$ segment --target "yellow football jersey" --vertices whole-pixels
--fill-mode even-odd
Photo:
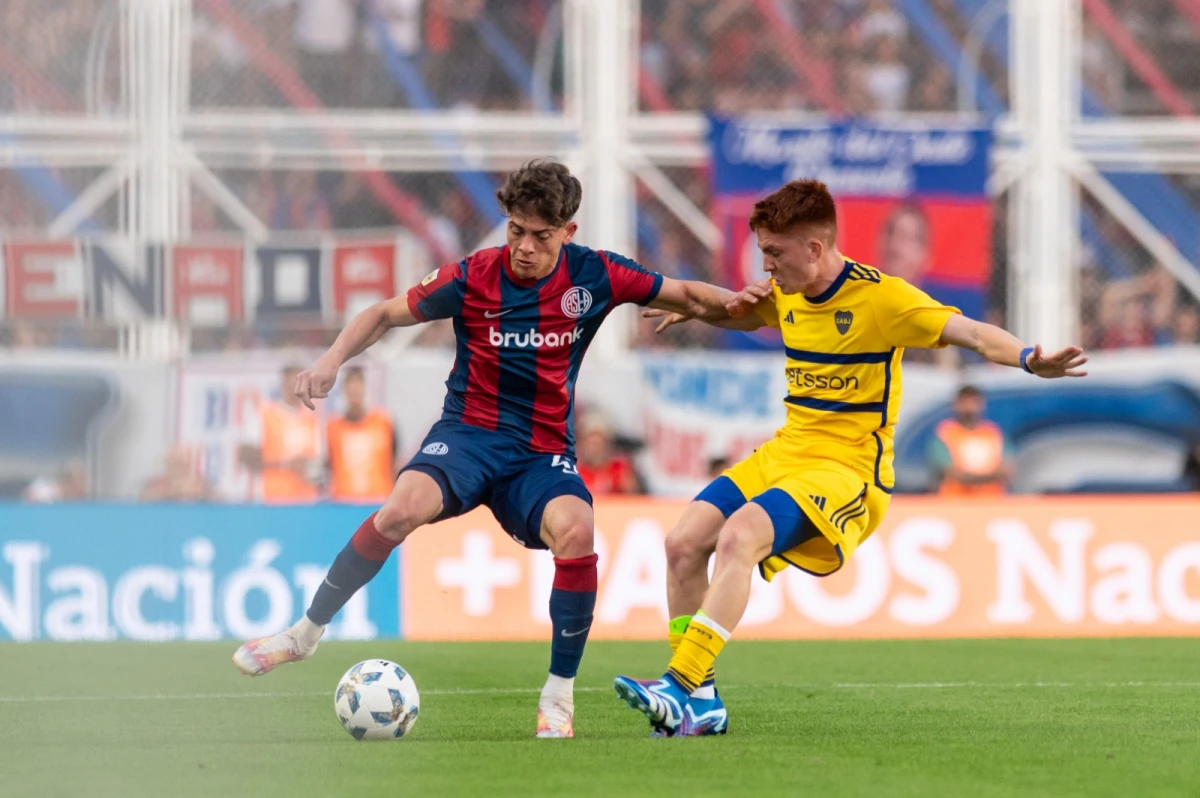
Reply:
[[[777,287],[771,300],[760,302],[755,310],[766,323],[781,330],[785,347],[788,390],[786,424],[775,434],[781,450],[798,459],[828,459],[853,469],[865,482],[889,493],[894,485],[893,432],[902,398],[902,355],[905,347],[938,347],[945,324],[959,309],[942,305],[908,282],[847,259],[839,277],[821,296],[785,295]]]

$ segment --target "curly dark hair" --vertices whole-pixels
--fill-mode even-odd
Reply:
[[[755,204],[749,219],[750,229],[756,231],[761,227],[773,233],[781,233],[794,226],[802,224],[823,228],[826,240],[831,242],[836,238],[837,220],[834,200],[825,184],[815,179],[791,181]]]
[[[559,163],[534,159],[509,175],[503,188],[496,192],[496,198],[501,209],[506,216],[511,216],[513,212],[538,216],[557,228],[572,220],[580,205],[582,196],[582,188],[578,179],[571,174],[567,167]]]

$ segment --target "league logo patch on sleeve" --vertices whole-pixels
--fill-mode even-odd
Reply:
[[[421,282],[421,286],[426,286],[437,278],[439,270],[435,270],[428,274]]]

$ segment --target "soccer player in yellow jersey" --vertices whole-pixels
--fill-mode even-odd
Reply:
[[[911,284],[844,257],[836,248],[836,207],[826,185],[813,179],[791,182],[756,204],[749,221],[772,280],[743,289],[727,306],[730,317],[714,324],[747,330],[767,325],[782,330],[788,386],[786,424],[748,458],[730,468],[698,494],[667,539],[670,639],[674,654],[663,677],[654,681],[617,677],[615,687],[621,698],[648,717],[656,734],[703,735],[725,733],[728,715],[715,688],[712,665],[745,611],[755,566],[768,581],[790,564],[818,577],[835,573],[879,525],[887,509],[894,484],[893,438],[902,392],[901,358],[906,347],[962,346],[995,363],[1023,369],[1039,377],[1085,376],[1083,350],[1072,346],[1048,356],[997,327],[966,318],[955,308],[941,305]],[[687,318],[667,314],[659,330]],[[708,558],[717,553],[711,585],[707,575]]]

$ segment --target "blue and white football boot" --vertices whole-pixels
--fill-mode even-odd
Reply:
[[[710,699],[701,699],[694,696],[690,697],[684,709],[682,722],[675,732],[675,736],[705,736],[726,734],[728,727],[728,713],[720,696],[714,686],[714,696]]]
[[[673,735],[683,722],[684,708],[688,701],[688,693],[671,677],[667,676],[654,680],[639,680],[619,675],[614,681],[614,687],[618,695],[632,708],[644,714],[650,721],[653,728],[665,732],[668,736]]]
[[[710,699],[701,699],[694,696],[690,697],[684,709],[683,719],[678,729],[669,733],[665,728],[652,726],[650,737],[655,738],[678,736],[706,736],[726,734],[728,729],[728,712],[714,686],[714,697]]]

